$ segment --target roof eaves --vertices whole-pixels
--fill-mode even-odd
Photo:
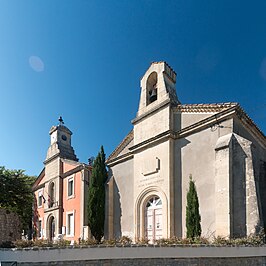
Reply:
[[[181,104],[176,106],[175,109],[176,111],[185,112],[219,112],[229,108],[230,108],[240,105],[237,103],[233,102],[230,102],[226,103],[220,103],[202,104]]]
[[[106,161],[106,163],[107,163],[112,160],[116,157],[117,157],[120,152],[127,146],[125,145],[128,145],[130,141],[132,141],[134,137],[133,129],[132,129],[121,142],[116,148],[109,156]]]
[[[266,144],[266,137],[262,131],[256,124],[249,116],[240,105],[238,105],[237,110],[237,114],[240,120],[244,119],[245,122],[250,126],[255,129],[255,130],[264,140],[265,146]]]
[[[35,190],[38,186],[45,173],[45,167],[44,167],[36,179],[33,185],[32,186],[32,190]]]

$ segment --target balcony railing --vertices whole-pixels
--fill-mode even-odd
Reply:
[[[58,201],[50,201],[52,202],[48,202],[47,205],[47,206],[44,211],[47,212],[58,208],[59,206],[59,205]]]
[[[52,202],[48,202],[48,208],[58,207],[58,201],[50,201]]]

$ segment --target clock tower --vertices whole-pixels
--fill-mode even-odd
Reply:
[[[64,124],[62,117],[60,117],[59,120],[59,125],[57,126],[52,126],[49,132],[50,136],[50,145],[48,149],[46,158],[45,163],[47,163],[57,157],[58,157],[75,161],[79,161],[75,154],[73,147],[71,145],[71,137],[72,133]]]

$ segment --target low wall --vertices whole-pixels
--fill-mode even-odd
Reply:
[[[14,249],[0,249],[0,256],[1,266],[10,265],[3,262],[18,262],[13,265],[27,265],[31,266],[40,265],[98,265],[102,265],[106,266],[111,265],[143,265],[147,266],[154,265],[207,265],[237,265],[241,266],[266,265],[266,247],[178,247],[155,247],[103,247],[69,248],[40,248]]]

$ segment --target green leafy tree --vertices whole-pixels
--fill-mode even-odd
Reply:
[[[105,206],[105,183],[107,179],[107,172],[105,162],[105,155],[104,150],[102,145],[100,151],[98,154],[93,163],[92,172],[89,183],[88,198],[88,223],[92,234],[99,243],[104,234],[104,228]]]
[[[192,176],[190,175],[189,189],[187,195],[186,217],[187,239],[188,238],[192,238],[199,237],[201,234],[201,227],[200,223],[201,221],[201,217],[199,211],[199,204],[195,183],[196,182],[192,180]]]
[[[32,191],[32,186],[36,178],[31,176],[25,175],[23,170],[9,170],[2,166],[0,166],[0,208],[6,209],[15,213],[19,216],[21,224],[21,229],[28,233],[31,229],[32,219],[32,208],[34,199]]]

